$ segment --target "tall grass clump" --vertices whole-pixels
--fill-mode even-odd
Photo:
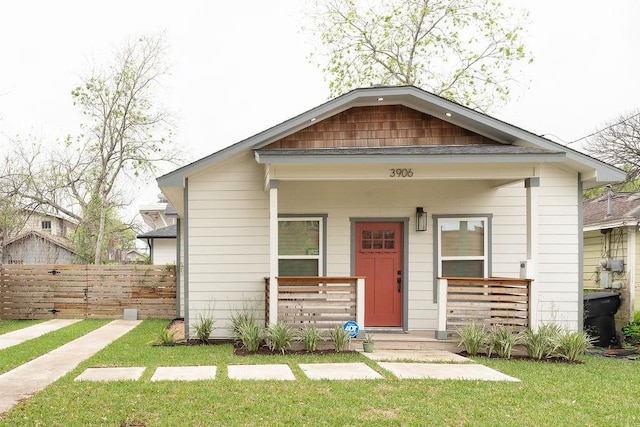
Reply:
[[[320,342],[324,341],[324,337],[322,331],[318,329],[316,325],[310,324],[305,326],[299,331],[298,336],[298,340],[302,342],[305,350],[311,352],[316,351]]]
[[[349,344],[351,339],[350,334],[339,325],[329,331],[330,339],[334,346],[335,352],[341,352],[345,350]]]
[[[281,352],[283,355],[288,347],[289,348],[294,337],[293,331],[287,324],[280,320],[278,323],[270,325],[267,331],[267,337],[269,340],[269,346],[272,351],[276,351]]]
[[[212,314],[205,315],[199,312],[198,319],[192,327],[193,332],[194,331],[195,335],[201,342],[206,343],[214,329],[215,320]]]
[[[236,339],[241,340],[242,333],[242,329],[253,328],[258,324],[257,320],[253,311],[244,309],[245,310],[234,313],[231,318],[231,326],[233,335]]]
[[[584,331],[573,331],[571,332],[566,332],[558,336],[557,341],[557,346],[555,350],[554,355],[564,358],[572,362],[578,361],[587,349],[591,347],[595,339],[591,337]]]
[[[553,355],[558,345],[558,337],[562,334],[562,330],[559,325],[550,323],[552,324],[542,324],[537,330],[527,329],[524,333],[524,338],[523,343],[527,351],[528,356],[534,359],[540,360],[544,358],[548,358]]]
[[[476,356],[486,343],[487,341],[487,332],[484,325],[477,325],[474,321],[463,328],[456,327],[456,332],[460,338],[459,346],[463,345],[468,355],[472,356]]]
[[[523,334],[515,332],[512,328],[502,325],[495,325],[489,330],[487,341],[487,355],[490,356],[494,352],[500,357],[509,359],[515,346],[523,343]]]
[[[245,348],[250,352],[255,352],[259,350],[262,341],[264,337],[264,328],[256,323],[247,322],[239,326],[239,338]]]

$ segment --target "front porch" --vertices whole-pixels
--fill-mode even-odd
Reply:
[[[266,325],[281,321],[296,329],[312,324],[322,329],[329,329],[355,319],[362,330],[374,334],[380,348],[391,349],[397,348],[424,349],[450,349],[456,337],[456,330],[474,322],[489,327],[496,325],[506,325],[518,330],[535,324],[536,300],[533,280],[513,278],[466,278],[457,277],[439,278],[437,284],[437,330],[412,330],[410,326],[406,330],[391,331],[367,326],[365,322],[365,300],[366,278],[360,277],[277,276],[274,281],[265,277],[265,313]]]

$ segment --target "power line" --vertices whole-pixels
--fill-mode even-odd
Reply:
[[[596,135],[616,126],[623,124],[628,121],[636,117],[640,116],[640,112],[637,113],[622,120],[616,123],[610,125],[604,128],[587,135],[573,141],[568,142],[564,142],[563,140],[559,138],[565,145],[569,145],[591,137]]]

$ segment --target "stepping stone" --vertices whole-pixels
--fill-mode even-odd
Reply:
[[[427,378],[436,379],[480,380],[495,381],[511,381],[518,382],[521,380],[506,375],[480,364],[453,364],[431,363],[408,363],[386,362],[377,362],[381,367],[391,372],[397,377],[401,379],[423,379]]]
[[[239,380],[295,380],[295,377],[289,366],[285,364],[268,364],[266,365],[229,365],[227,368],[229,378]]]
[[[88,368],[75,379],[75,381],[111,381],[134,380],[138,380],[142,375],[144,373],[145,367],[121,367],[117,368]]]
[[[384,377],[364,363],[316,363],[314,364],[301,364],[299,365],[308,378],[316,380],[326,379],[333,380],[373,379],[381,379]]]
[[[183,366],[179,367],[158,367],[152,376],[151,381],[175,380],[188,381],[208,380],[215,379],[217,370],[216,366]]]
[[[360,353],[363,355],[374,361],[398,361],[433,362],[466,363],[472,363],[472,360],[445,350],[377,350],[372,353]]]

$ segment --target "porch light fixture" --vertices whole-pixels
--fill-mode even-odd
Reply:
[[[452,113],[450,112],[445,112],[445,116],[448,117],[452,117]]]
[[[427,229],[427,212],[424,211],[423,207],[416,207],[416,231],[426,231]]]

